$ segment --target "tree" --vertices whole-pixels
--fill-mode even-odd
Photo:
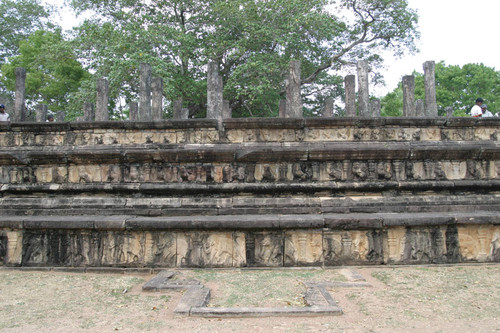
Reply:
[[[18,54],[19,46],[20,41],[24,40],[34,31],[54,26],[48,20],[50,13],[49,9],[45,8],[42,4],[40,0],[2,0],[0,3],[0,29],[0,66],[6,58]]]
[[[443,60],[437,64],[435,69],[436,85],[436,98],[438,106],[438,114],[444,117],[446,107],[452,107],[454,111],[454,116],[467,116],[471,108],[474,104],[476,98],[482,97],[488,105],[488,109],[494,113],[500,112],[500,72],[483,64],[467,64],[461,67],[456,65],[452,65],[446,66]],[[382,114],[386,116],[398,116],[402,115],[402,87],[400,83],[396,89],[382,98]],[[421,99],[425,100],[425,91],[423,74],[415,72],[415,99]]]
[[[49,21],[50,13],[50,9],[43,6],[41,0],[1,0],[0,5],[0,67],[8,58],[19,54],[19,47],[20,41],[24,40],[33,32],[40,29],[46,29],[54,27]],[[13,94],[5,89],[7,88],[1,84],[1,79],[3,74],[0,71],[0,101],[5,104],[12,100]]]
[[[318,102],[328,97],[339,97],[343,92],[337,73],[345,66],[353,65],[358,59],[369,59],[374,69],[381,60],[379,51],[389,49],[400,55],[406,50],[415,51],[417,14],[409,8],[406,0],[276,0],[272,1],[254,0],[213,1],[201,0],[148,1],[118,0],[72,0],[73,8],[80,11],[93,10],[98,14],[95,19],[88,20],[79,27],[75,45],[86,66],[100,76],[108,77],[111,94],[115,101],[122,99],[131,100],[137,97],[137,70],[141,62],[149,62],[153,67],[153,74],[164,78],[166,82],[165,94],[168,100],[182,99],[192,116],[203,116],[206,99],[206,64],[210,61],[217,61],[224,84],[224,97],[229,100],[234,114],[241,116],[277,115],[279,101],[283,96],[289,61],[293,59],[300,60],[302,65],[302,82],[305,104],[311,114],[319,111]]]
[[[22,67],[26,69],[26,90],[27,106],[31,107],[39,103],[47,104],[52,112],[63,111],[72,118],[81,108],[81,104],[76,106],[71,102],[74,102],[74,94],[79,90],[82,80],[89,78],[90,74],[82,68],[73,51],[70,43],[63,38],[59,29],[54,32],[44,31],[38,31],[29,36],[27,40],[20,42],[19,55],[12,57],[1,67],[3,84],[11,91],[15,90],[15,68]]]

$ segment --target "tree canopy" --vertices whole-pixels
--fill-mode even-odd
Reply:
[[[30,35],[28,39],[20,42],[19,55],[9,58],[9,62],[1,66],[3,75],[2,80],[4,85],[11,91],[15,90],[16,79],[15,74],[15,68],[22,67],[26,69],[26,95],[28,107],[40,103],[50,105],[52,112],[65,111],[68,115],[77,112],[72,102],[80,104],[78,108],[81,109],[81,105],[73,94],[78,92],[82,80],[91,76],[84,70],[73,51],[71,44],[63,38],[59,29],[54,32],[40,30]]]
[[[453,65],[446,65],[444,61],[437,63],[435,68],[436,84],[436,98],[438,106],[438,114],[444,116],[446,107],[452,107],[454,111],[454,116],[465,116],[469,114],[471,108],[475,103],[476,98],[480,97],[484,99],[489,109],[492,113],[496,113],[500,111],[500,72],[483,64],[467,64],[463,66]],[[383,97],[381,102],[382,108],[382,115],[389,116],[398,116],[402,115],[403,102],[401,82],[396,89]],[[422,73],[415,72],[415,99],[421,99],[425,100],[424,78]]]
[[[340,99],[344,94],[342,81],[346,66],[354,66],[359,59],[368,59],[374,71],[383,60],[379,55],[383,51],[392,50],[396,55],[415,51],[415,40],[418,36],[416,11],[408,7],[407,0],[213,0],[149,0],[69,0],[71,7],[79,13],[89,11],[94,14],[73,31],[72,35],[64,37],[60,32],[48,27],[48,11],[41,6],[41,0],[6,1],[2,2],[10,12],[6,17],[19,16],[19,26],[11,25],[10,30],[15,37],[2,51],[7,60],[2,69],[2,82],[12,88],[12,71],[17,65],[27,68],[27,91],[31,104],[44,101],[53,110],[63,110],[75,117],[77,105],[95,101],[95,83],[97,78],[106,77],[110,86],[110,110],[112,118],[125,113],[128,102],[137,100],[139,87],[138,70],[141,63],[151,63],[154,76],[162,77],[165,83],[164,94],[167,101],[182,100],[191,117],[204,117],[206,108],[206,73],[208,61],[217,61],[224,85],[224,98],[228,100],[235,116],[270,116],[278,114],[279,100],[284,98],[284,90],[290,60],[301,60],[303,107],[307,115],[320,113],[324,100],[328,97]]]
[[[353,65],[359,58],[368,59],[374,67],[382,60],[379,56],[380,51],[389,49],[398,54],[415,50],[414,41],[418,38],[416,13],[408,7],[407,1],[395,0],[313,0],[309,1],[295,0],[254,1],[240,0],[227,1],[185,0],[166,1],[96,0],[74,0],[71,5],[78,11],[92,10],[99,14],[95,18],[87,20],[78,28],[74,46],[87,68],[110,81],[110,95],[116,100],[123,98],[128,101],[136,98],[138,90],[137,71],[141,62],[151,63],[154,75],[165,79],[165,96],[169,101],[182,99],[185,107],[189,108],[191,116],[203,116],[206,102],[206,64],[210,61],[218,62],[224,85],[224,98],[228,100],[236,116],[260,116],[277,114],[279,101],[282,97],[289,61],[293,59],[301,61],[304,102],[309,112],[319,112],[319,102],[330,96],[337,98],[343,93],[339,71],[345,66]]]
[[[0,66],[7,61],[9,57],[17,56],[19,52],[20,41],[27,39],[30,34],[40,29],[46,29],[55,27],[49,22],[49,17],[51,12],[50,8],[46,6],[39,0],[1,0],[0,5]],[[3,86],[1,80],[4,73],[0,72],[0,99],[2,103],[6,103],[12,99],[13,93]]]

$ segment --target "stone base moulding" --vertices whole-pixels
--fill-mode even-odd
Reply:
[[[409,264],[487,262],[500,262],[500,216],[495,212],[449,213],[363,214],[208,216],[151,218],[128,216],[115,217],[96,216],[78,217],[50,216],[40,217],[0,216],[0,258],[6,266],[119,267],[276,267],[299,266],[332,266],[362,264]]]

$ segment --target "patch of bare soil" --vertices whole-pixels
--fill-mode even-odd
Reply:
[[[162,293],[142,292],[141,286],[154,275],[112,274],[108,275],[55,272],[33,272],[5,269],[0,269],[0,332],[169,332],[173,330],[193,332],[321,332],[500,332],[500,264],[489,265],[394,267],[372,267],[342,268],[360,273],[371,286],[350,288],[340,287],[328,289],[345,313],[341,316],[313,317],[229,318],[211,319],[175,316],[173,312],[182,295],[182,291],[170,291]],[[197,279],[212,290],[212,298],[209,306],[235,307],[240,306],[305,306],[302,298],[306,281],[346,282],[346,278],[341,269],[218,270],[178,270],[177,279]]]

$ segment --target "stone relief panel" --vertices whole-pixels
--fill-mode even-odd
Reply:
[[[445,240],[443,232],[440,228],[416,227],[414,228],[406,228],[405,241],[402,262],[407,263],[442,263],[446,262],[446,255]]]
[[[53,165],[32,167],[28,166],[0,166],[0,180],[5,183],[17,184],[26,183],[122,183],[156,182],[169,183],[203,183],[207,182],[222,183],[254,183],[291,182],[346,181],[367,182],[376,181],[433,180],[500,179],[500,162],[496,161],[391,161],[370,161],[309,162],[253,164],[249,163],[233,163],[209,164],[197,163],[179,164],[165,163],[82,165],[57,166]]]
[[[102,232],[100,239],[100,247],[101,251],[100,256],[102,265],[107,266],[118,266],[123,265],[131,267],[144,266],[145,250],[145,237],[143,233],[133,232],[122,232],[108,231],[106,232]]]
[[[498,255],[499,238],[500,230],[500,226],[492,225],[471,225],[467,226],[458,226],[458,235],[462,260],[467,261],[477,261],[482,262],[493,261]]]
[[[321,265],[322,263],[323,250],[322,233],[321,231],[312,231],[308,232],[302,231],[293,231],[291,232],[285,232],[284,253],[285,254],[284,261],[284,266],[309,265]]]
[[[170,232],[145,232],[145,262],[148,266],[161,267],[176,267],[177,236],[176,233]]]
[[[248,266],[257,266],[278,267],[283,266],[284,244],[284,234],[281,232],[252,232],[246,234],[246,261]]]
[[[376,232],[356,231],[329,231],[324,233],[323,245],[324,249],[324,259],[325,265],[338,265],[363,262],[379,262],[383,261],[383,236]]]
[[[233,255],[232,253],[233,262],[232,267],[243,267],[247,266],[246,257],[246,237],[245,233],[241,232],[234,232],[233,235]]]
[[[394,227],[387,230],[387,238],[386,242],[387,254],[385,258],[385,262],[390,263],[395,263],[400,261],[403,257],[404,243],[406,231],[406,227]]]
[[[177,233],[177,267],[231,267],[233,263],[233,237],[232,232],[187,232],[187,233]]]

